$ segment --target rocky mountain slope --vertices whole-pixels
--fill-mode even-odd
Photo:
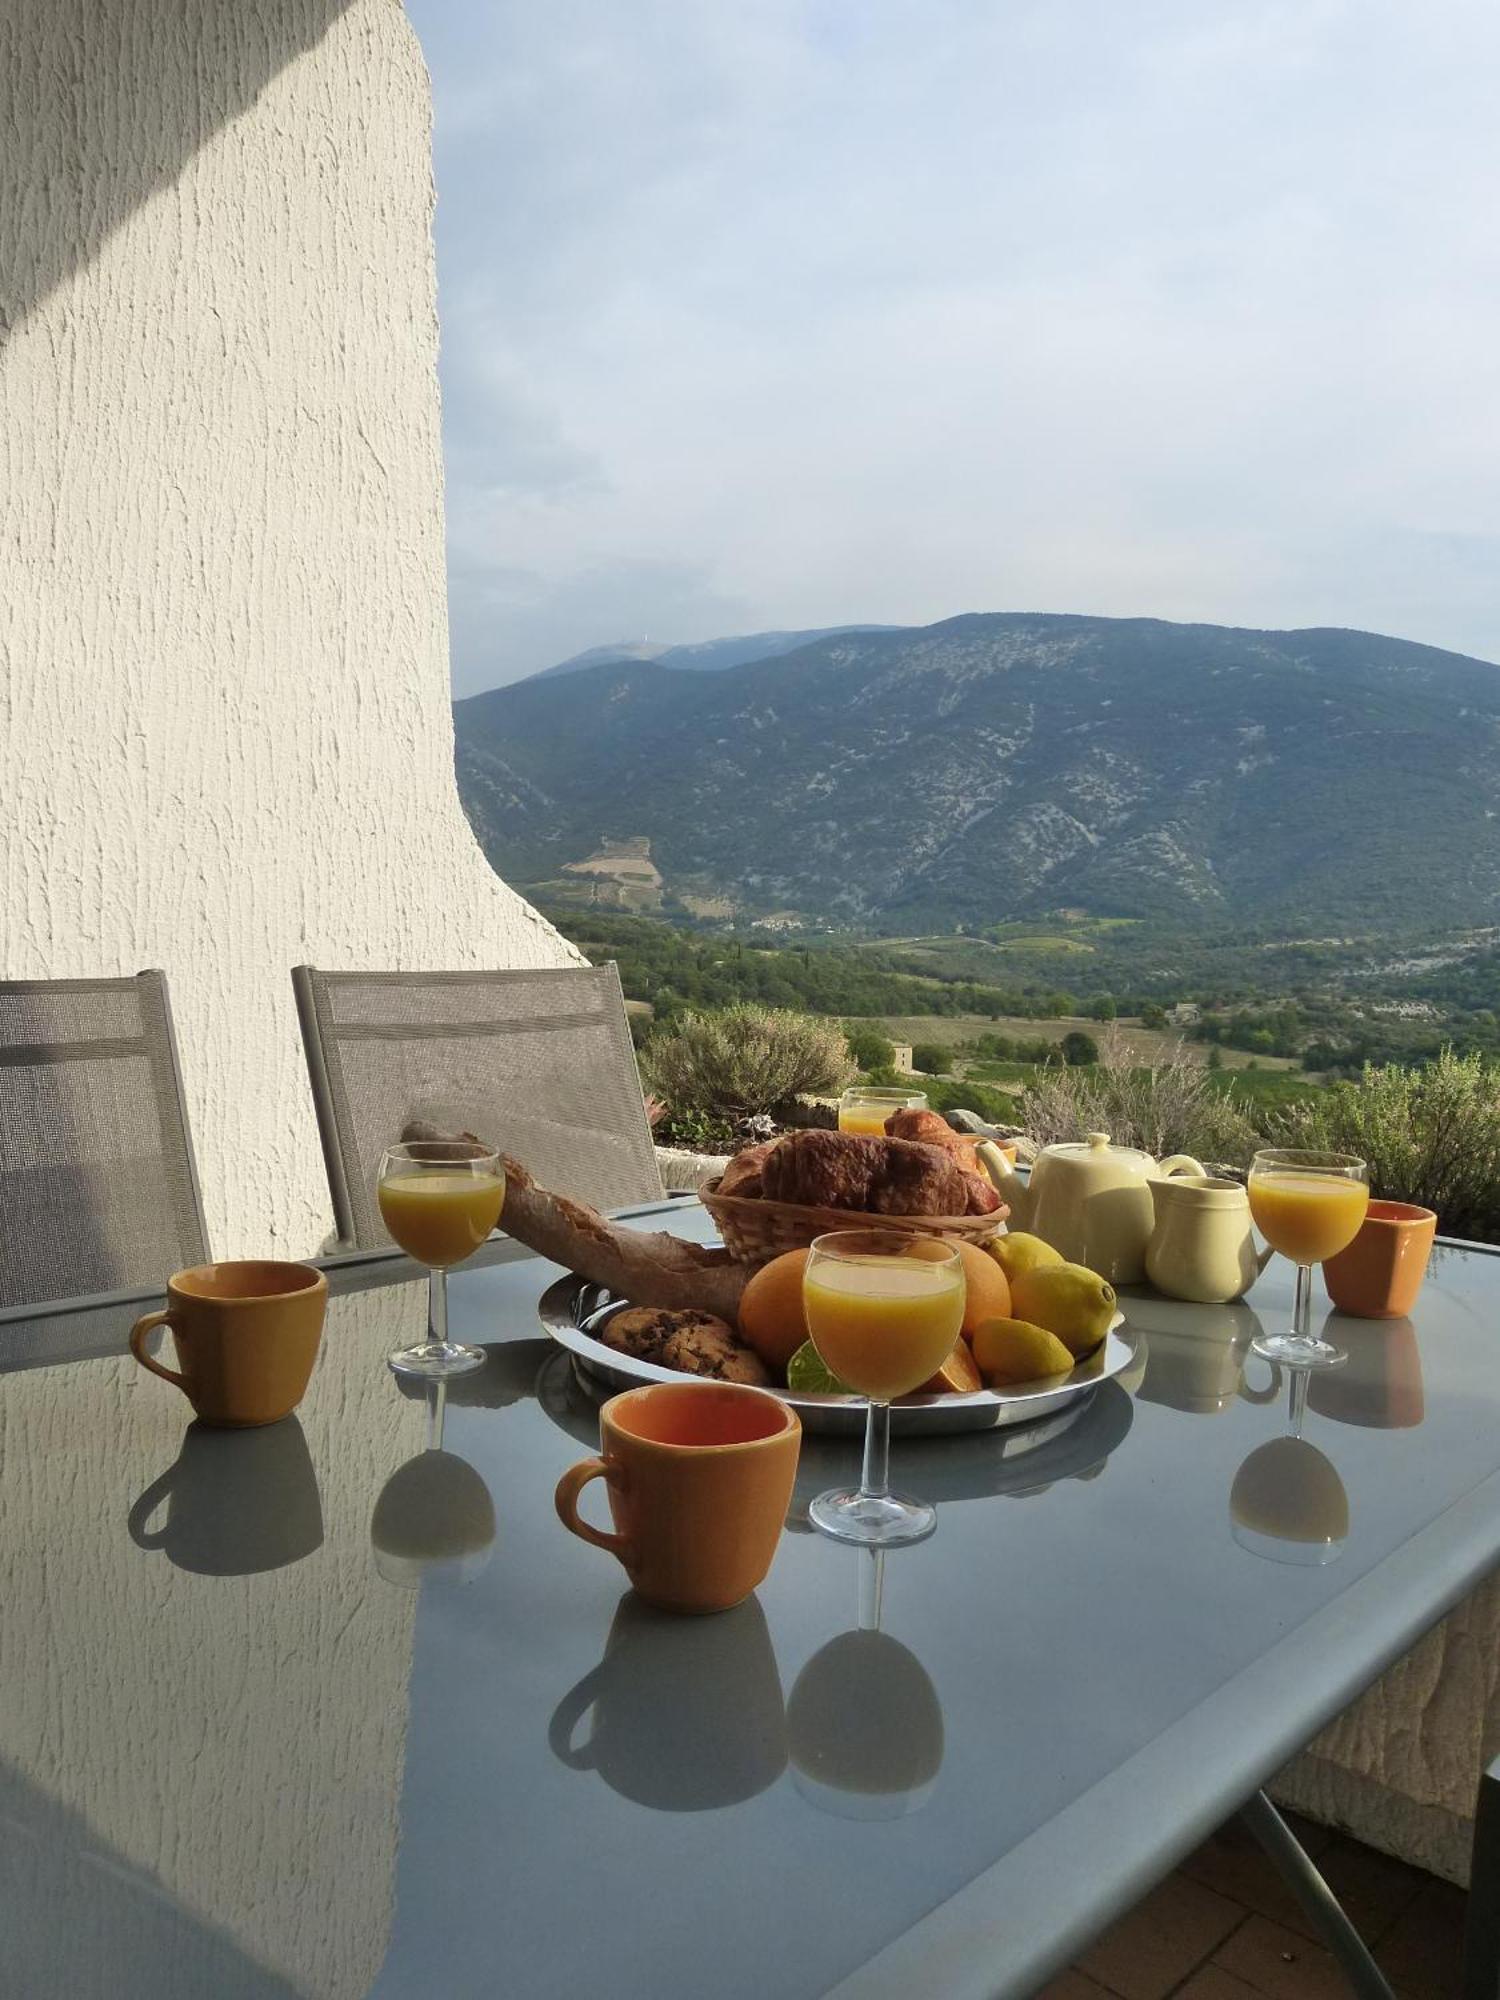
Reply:
[[[600,893],[589,866],[600,854],[648,855],[655,899],[780,918],[906,926],[989,920],[1075,906],[1093,913],[1310,924],[1492,921],[1500,902],[1500,667],[1409,642],[1335,628],[1285,632],[1066,616],[984,613],[917,629],[847,631],[724,673],[682,673],[659,661],[610,662],[515,684],[455,704],[460,791],[485,851],[508,881]]]

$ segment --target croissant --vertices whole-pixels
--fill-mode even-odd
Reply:
[[[877,1214],[950,1216],[991,1212],[1000,1205],[995,1191],[942,1150],[912,1141],[809,1130],[785,1136],[767,1157],[760,1171],[765,1198],[806,1206],[825,1206]]]

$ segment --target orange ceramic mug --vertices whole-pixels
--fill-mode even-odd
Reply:
[[[749,1596],[768,1574],[785,1520],[799,1456],[801,1427],[795,1411],[781,1400],[756,1388],[707,1382],[649,1384],[612,1398],[600,1411],[602,1456],[580,1462],[563,1475],[555,1493],[558,1516],[572,1532],[617,1556],[640,1597],[666,1610],[697,1613],[725,1610]],[[616,1534],[600,1531],[579,1516],[578,1501],[583,1486],[597,1477],[606,1480]]]
[[[137,1320],[130,1337],[131,1350],[142,1365],[183,1391],[201,1421],[212,1426],[241,1427],[275,1423],[295,1409],[305,1392],[317,1354],[328,1294],[327,1278],[308,1264],[256,1260],[207,1264],[177,1273],[168,1281],[168,1308]],[[145,1350],[146,1337],[162,1323],[172,1329],[181,1372],[166,1367]]]
[[[1437,1217],[1430,1209],[1397,1202],[1370,1200],[1362,1226],[1350,1245],[1322,1265],[1329,1296],[1340,1311],[1359,1317],[1379,1319],[1400,1318],[1409,1315],[1419,1293],[1434,1241]]]

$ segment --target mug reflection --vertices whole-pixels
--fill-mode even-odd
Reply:
[[[548,1729],[551,1753],[571,1770],[595,1772],[614,1792],[652,1810],[678,1812],[709,1810],[743,1802],[765,1790],[780,1776],[786,1765],[786,1721],[780,1676],[763,1610],[754,1596],[710,1618],[688,1620],[652,1608],[631,1591],[617,1605],[602,1660],[559,1702]]]
[[[796,1790],[819,1810],[847,1819],[874,1820],[900,1817],[919,1810],[931,1796],[944,1758],[943,1710],[933,1683],[916,1655],[881,1629],[885,1553],[859,1551],[859,1625],[835,1637],[807,1662],[793,1686],[786,1710],[788,1748]]]
[[[126,1529],[138,1549],[163,1552],[175,1567],[198,1574],[223,1576],[260,1574],[296,1563],[320,1548],[325,1536],[319,1487],[302,1427],[294,1414],[274,1424],[234,1431],[194,1421],[184,1433],[177,1460],[139,1495],[129,1512]]]
[[[386,1581],[404,1588],[416,1588],[426,1579],[441,1578],[454,1583],[468,1583],[488,1565],[497,1531],[492,1495],[479,1472],[465,1460],[442,1448],[448,1384],[440,1380],[426,1384],[430,1430],[426,1448],[393,1472],[377,1498],[369,1527],[376,1568]]]

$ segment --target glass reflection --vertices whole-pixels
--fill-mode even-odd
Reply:
[[[942,1704],[924,1667],[911,1650],[881,1630],[885,1551],[858,1551],[860,1598],[858,1628],[838,1635],[808,1661],[791,1690],[786,1713],[788,1748],[796,1789],[819,1810],[847,1819],[874,1820],[897,1818],[919,1810],[933,1794],[945,1752]]]
[[[185,1431],[177,1460],[138,1496],[127,1517],[127,1531],[138,1549],[163,1552],[174,1567],[202,1575],[229,1576],[264,1573],[298,1562],[322,1546],[324,1527],[319,1487],[301,1424],[294,1414],[274,1424],[240,1430],[209,1427],[195,1420]]]
[[[413,1590],[427,1577],[465,1584],[485,1569],[497,1534],[493,1499],[480,1473],[466,1460],[442,1448],[448,1383],[438,1380],[425,1385],[430,1418],[427,1448],[393,1472],[377,1498],[369,1530],[377,1570],[387,1582]]]
[[[1340,1475],[1326,1455],[1300,1435],[1308,1396],[1309,1370],[1290,1371],[1287,1432],[1252,1451],[1236,1472],[1230,1495],[1231,1530],[1236,1543],[1266,1560],[1297,1566],[1325,1566],[1337,1560],[1348,1538],[1350,1514],[1348,1496]]]
[[[650,1809],[675,1813],[709,1810],[742,1802],[765,1790],[780,1776],[786,1765],[786,1721],[780,1676],[763,1610],[755,1597],[710,1618],[688,1619],[657,1611],[628,1591],[616,1608],[602,1660],[557,1704],[547,1736],[554,1757],[574,1771],[593,1771],[616,1793]]]

